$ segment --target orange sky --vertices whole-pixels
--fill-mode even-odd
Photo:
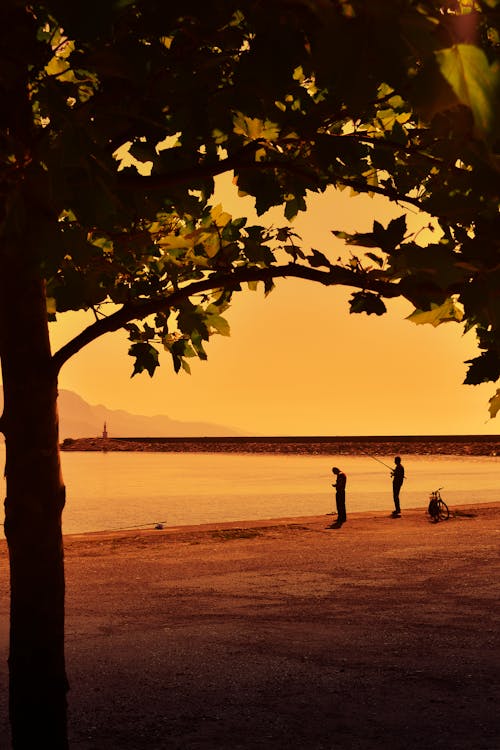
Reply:
[[[166,354],[153,380],[146,373],[131,379],[132,359],[127,356],[128,343],[125,333],[108,334],[88,347],[63,366],[59,387],[76,391],[90,403],[142,414],[164,414],[181,421],[209,421],[238,428],[249,434],[443,434],[448,433],[495,434],[500,431],[498,420],[489,420],[487,405],[495,385],[463,386],[466,359],[477,355],[472,331],[463,337],[461,325],[450,323],[436,328],[416,325],[403,319],[413,310],[409,304],[399,300],[388,303],[389,314],[381,317],[348,314],[348,289],[326,288],[300,280],[283,280],[266,300],[261,291],[239,293],[227,315],[233,332],[230,338],[214,336],[208,346],[208,362],[191,361],[192,375],[175,375]],[[322,251],[332,249],[335,258],[344,248],[330,233],[330,228],[369,231],[374,217],[383,222],[402,211],[379,200],[332,192],[314,199],[308,212],[294,223],[306,243]],[[54,350],[92,320],[81,312],[62,315],[50,328]],[[227,177],[219,181],[218,196],[233,216],[252,215],[252,201],[234,197]],[[269,217],[277,225],[286,223],[276,211]]]

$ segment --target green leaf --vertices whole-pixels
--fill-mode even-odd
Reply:
[[[252,263],[259,264],[263,266],[267,266],[274,262],[275,258],[271,250],[266,245],[254,240],[252,237],[244,239],[244,252],[247,259]]]
[[[497,389],[495,394],[490,398],[489,403],[489,412],[491,418],[495,418],[497,414],[500,409],[500,389]]]
[[[356,246],[369,247],[379,247],[379,242],[374,233],[373,232],[365,233],[348,233],[344,231],[335,230],[331,230],[333,235],[339,239],[343,240],[348,244]]]
[[[299,211],[305,211],[307,207],[304,198],[301,196],[294,197],[286,200],[285,205],[285,217],[290,221],[294,219]]]
[[[201,339],[208,341],[209,335],[205,312],[201,306],[194,306],[188,300],[180,307],[177,319],[177,324],[181,332],[191,337],[196,332],[203,338]]]
[[[164,339],[164,345],[167,350],[169,350],[173,361],[174,370],[177,374],[181,368],[187,373],[191,375],[191,370],[189,365],[184,358],[189,357],[193,357],[197,354],[186,339],[181,338],[173,342]]]
[[[363,312],[369,315],[374,314],[379,316],[387,312],[386,307],[382,299],[377,295],[373,293],[361,291],[353,294],[349,302],[350,308],[350,313],[359,313]]]
[[[46,297],[46,307],[47,313],[50,317],[55,315],[57,311],[57,307],[56,300],[54,297]]]
[[[431,303],[431,308],[428,310],[416,310],[406,318],[417,325],[424,324],[430,324],[435,327],[445,322],[453,321],[458,322],[462,321],[464,315],[461,307],[457,304],[455,300],[451,298],[447,298],[440,306],[435,303]]]
[[[149,374],[152,378],[156,369],[159,366],[159,356],[158,352],[151,344],[140,342],[138,343],[134,343],[130,348],[128,354],[136,358],[132,377],[146,370]]]
[[[373,253],[367,251],[366,256],[367,257],[374,261],[379,267],[383,266],[384,262],[383,258],[380,257]]]
[[[253,172],[249,170],[238,172],[236,177],[238,189],[244,193],[255,197],[255,207],[258,215],[260,216],[273,206],[282,205],[284,201],[284,197],[283,190],[275,175],[264,172],[260,170]]]
[[[391,134],[391,139],[403,146],[407,145],[409,139],[407,134],[400,122],[396,121],[392,129]]]
[[[263,120],[256,118],[252,118],[242,114],[241,112],[236,112],[233,117],[234,132],[239,135],[243,135],[247,141],[260,140],[267,140],[272,141],[278,138],[280,131],[279,125],[267,119]]]
[[[500,377],[500,360],[496,351],[491,351],[482,352],[480,356],[466,361],[470,366],[464,381],[465,384],[476,385],[483,382],[497,381]]]
[[[351,245],[367,247],[379,247],[385,252],[390,253],[394,251],[399,244],[403,241],[406,231],[406,217],[403,215],[395,219],[391,220],[386,228],[378,221],[374,219],[373,226],[373,231],[368,233],[356,233],[350,234],[342,231],[332,230],[332,232],[337,238],[342,239]]]
[[[331,266],[330,262],[324,254],[312,248],[312,255],[307,258],[310,265],[315,268],[320,267],[325,267],[330,268]]]
[[[484,51],[475,45],[471,44],[457,44],[452,47],[436,52],[436,56],[442,75],[450,85],[460,102],[468,106],[472,111],[477,132],[484,137],[493,133],[496,116],[494,106],[497,101],[497,95],[500,78],[500,67],[497,61],[491,66]]]
[[[405,236],[407,227],[406,222],[406,215],[401,215],[401,216],[390,221],[386,231],[387,239],[388,244],[392,247],[395,247],[401,243]]]
[[[386,229],[379,222],[375,220],[373,224],[373,235],[378,247],[388,253],[393,252],[397,246],[401,243],[404,238],[406,230],[406,219],[405,214],[399,217],[390,221]]]
[[[206,311],[206,321],[209,328],[224,336],[230,336],[230,326],[226,319],[221,316],[218,309],[215,305],[209,305]]]

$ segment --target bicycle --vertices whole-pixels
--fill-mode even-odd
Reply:
[[[440,492],[442,487],[430,493],[429,498],[428,513],[433,521],[435,522],[448,520],[450,513],[449,508],[442,498]]]

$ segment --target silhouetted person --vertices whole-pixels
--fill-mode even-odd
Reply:
[[[392,513],[393,517],[399,517],[401,513],[400,504],[399,493],[405,477],[404,470],[400,457],[396,456],[394,460],[395,462],[395,468],[390,472],[393,479],[392,483],[393,489],[393,497],[395,509]]]
[[[332,467],[332,471],[336,476],[336,483],[331,485],[336,488],[336,497],[337,519],[336,523],[332,524],[330,528],[339,528],[346,520],[346,502],[345,497],[346,479],[346,474],[336,467]]]

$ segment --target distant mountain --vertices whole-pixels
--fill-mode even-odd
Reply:
[[[226,426],[201,422],[187,422],[177,421],[163,415],[151,416],[146,416],[135,414],[122,410],[112,410],[102,405],[91,405],[74,392],[67,390],[60,390],[58,400],[60,424],[60,439],[86,437],[96,437],[102,434],[104,423],[106,421],[109,437],[208,437],[237,436],[243,433]],[[0,386],[0,398],[3,403],[3,391]]]

